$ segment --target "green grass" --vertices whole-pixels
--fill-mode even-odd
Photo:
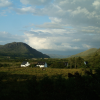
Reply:
[[[27,100],[68,100],[88,100],[95,99],[95,97],[100,99],[99,95],[100,91],[100,83],[97,83],[97,81],[91,78],[93,77],[89,76],[84,76],[84,69],[82,72],[82,68],[78,69],[66,69],[50,68],[46,68],[46,70],[44,71],[40,68],[32,68],[28,67],[24,68],[17,68],[20,66],[16,66],[16,64],[15,62],[12,66],[8,67],[0,67],[0,99],[3,100],[1,99],[9,100],[7,99],[14,100],[22,99]],[[83,76],[82,79],[77,80],[73,78],[68,78],[68,73],[70,73],[74,74],[77,71]],[[99,76],[98,75],[97,79],[100,80]],[[9,63],[7,62],[6,62],[7,64]],[[19,64],[18,62],[17,64]],[[88,68],[87,70],[89,70]]]
[[[68,73],[72,73],[73,75],[76,71],[80,72],[78,73],[83,76],[84,75],[85,75],[84,71],[82,71],[82,68],[78,69],[65,69],[51,68],[44,68],[47,69],[43,71],[41,68],[33,68],[29,67],[23,68],[19,67],[21,68],[17,68],[17,66],[11,67],[13,66],[9,67],[2,67],[0,68],[0,72],[5,72],[11,74],[26,75],[34,75],[38,77],[44,77],[44,75],[46,75],[50,77],[54,75],[61,75],[65,78],[67,79],[68,77]],[[93,69],[93,75],[95,73]],[[87,70],[89,70],[88,68]]]
[[[88,100],[95,99],[95,97],[100,99],[99,95],[100,91],[100,83],[97,83],[99,82],[90,76],[85,75],[84,69],[82,68],[76,69],[54,68],[44,68],[47,69],[43,71],[41,68],[37,68],[33,67],[34,68],[29,67],[23,68],[20,67],[21,62],[16,62],[12,61],[14,62],[0,62],[3,64],[8,64],[11,66],[9,67],[0,67],[0,99],[3,100],[1,99],[9,100],[7,99],[14,100],[22,99],[27,100],[68,100]],[[70,73],[74,74],[77,70],[82,77],[81,79],[69,78],[68,77],[68,73]],[[100,75],[98,74],[96,77],[96,79],[98,79],[100,82]],[[93,74],[95,74],[95,70],[92,70]],[[86,70],[90,70],[88,67]],[[100,73],[99,69],[98,72],[99,74]],[[32,62],[31,62],[32,64],[34,63]],[[94,95],[91,95],[92,94]]]

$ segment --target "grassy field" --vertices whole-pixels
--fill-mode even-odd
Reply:
[[[3,100],[1,99],[9,100],[7,99],[14,100],[22,99],[27,100],[89,100],[93,99],[98,98],[97,100],[100,100],[100,74],[99,76],[100,70],[98,70],[98,73],[95,78],[90,76],[85,75],[85,72],[83,68],[77,69],[67,69],[61,68],[63,69],[55,68],[44,68],[47,70],[43,70],[40,68],[33,68],[29,67],[23,68],[20,67],[20,62],[14,63],[16,62],[2,62],[2,64],[8,64],[11,66],[7,67],[0,67],[0,99]],[[74,74],[77,70],[82,77],[78,79],[72,78],[68,78],[68,73],[70,73]],[[92,73],[95,74],[95,70],[92,70]],[[89,70],[91,69],[87,69],[85,70]],[[91,95],[92,94],[94,95]]]
[[[38,78],[36,79],[42,79],[45,75],[49,77],[53,76],[62,75],[62,77],[65,77],[63,78],[68,79],[68,73],[70,73],[74,75],[74,74],[77,70],[81,76],[85,75],[85,74],[84,70],[86,70],[81,68],[79,69],[66,69],[52,68],[44,68],[47,70],[42,70],[42,68],[33,68],[29,67],[23,68],[19,67],[18,69],[18,66],[13,66],[15,67],[12,66],[10,67],[2,67],[0,68],[0,72],[6,72],[4,73],[15,75],[13,74],[18,75],[30,75],[28,76],[33,75],[34,75]],[[92,70],[92,73],[95,74],[95,70]],[[85,69],[88,70],[89,72],[89,69]]]

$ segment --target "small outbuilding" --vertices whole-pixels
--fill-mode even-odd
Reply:
[[[68,62],[64,62],[64,65],[68,67]]]
[[[58,63],[63,63],[64,66],[68,67],[68,62],[60,62]]]
[[[22,61],[21,67],[27,67],[31,64],[29,62],[25,61],[23,63]]]
[[[45,62],[38,62],[36,66],[37,67],[44,68],[42,67],[47,67],[47,63]]]
[[[84,61],[84,64],[87,65],[89,63],[86,61]]]

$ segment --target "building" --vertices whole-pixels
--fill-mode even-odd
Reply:
[[[84,64],[87,65],[89,63],[86,61],[84,61]]]
[[[64,65],[68,67],[68,62],[64,62]]]
[[[29,62],[25,61],[23,63],[22,61],[21,67],[27,67],[31,64]]]
[[[47,63],[45,62],[38,62],[36,66],[37,67],[44,68],[42,67],[47,67]]]

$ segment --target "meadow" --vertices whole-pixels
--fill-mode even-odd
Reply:
[[[65,78],[67,79],[68,77],[68,73],[70,73],[74,75],[74,73],[78,71],[81,76],[85,75],[85,70],[89,70],[87,71],[91,70],[89,68],[85,69],[81,68],[77,69],[69,69],[61,68],[63,69],[55,68],[44,68],[47,70],[42,70],[42,68],[37,68],[33,67],[35,68],[28,67],[24,68],[18,67],[1,67],[0,70],[0,72],[5,72],[9,74],[14,74],[12,75],[16,74],[17,76],[17,74],[24,75],[34,75],[38,77],[43,77],[45,75],[50,76],[48,77],[55,75],[61,75]],[[92,73],[95,74],[95,70],[92,70]]]
[[[7,99],[14,100],[22,99],[27,100],[52,100],[89,100],[97,98],[97,100],[100,99],[100,69],[93,69],[92,72],[92,74],[96,75],[93,77],[91,75],[87,75],[85,72],[85,70],[91,71],[90,70],[90,68],[76,68],[78,69],[72,68],[73,69],[67,68],[49,68],[51,67],[45,68],[47,70],[43,70],[40,68],[32,67],[32,66],[24,68],[21,68],[20,66],[21,62],[9,61],[2,61],[0,64],[4,66],[0,67],[0,99],[3,100],[1,99],[9,100]],[[74,74],[77,70],[81,77],[79,78],[72,77],[70,78],[68,77],[68,73]],[[30,61],[31,64],[35,64],[37,62]],[[92,94],[94,95],[91,95]]]

